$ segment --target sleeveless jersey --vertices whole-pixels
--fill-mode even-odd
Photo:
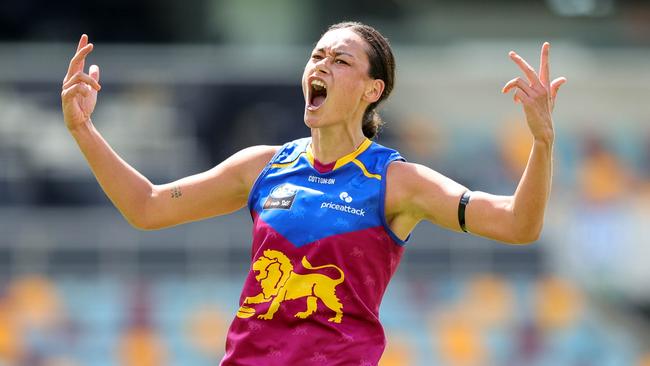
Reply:
[[[385,219],[384,206],[387,167],[394,160],[404,160],[399,153],[366,139],[356,151],[337,160],[330,171],[323,172],[311,152],[311,138],[303,138],[283,145],[258,177],[250,193],[248,205],[253,221],[252,266],[243,286],[239,309],[227,335],[226,353],[220,365],[377,365],[385,347],[385,335],[379,320],[379,306],[385,290],[398,265],[405,243],[390,230]]]

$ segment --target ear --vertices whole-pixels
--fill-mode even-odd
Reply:
[[[385,84],[383,80],[379,79],[374,79],[369,81],[366,87],[363,98],[366,101],[371,104],[379,100],[385,88]]]

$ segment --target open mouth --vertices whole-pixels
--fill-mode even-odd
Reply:
[[[327,97],[327,87],[325,83],[320,80],[316,79],[311,81],[310,88],[309,109],[318,109],[325,101]]]

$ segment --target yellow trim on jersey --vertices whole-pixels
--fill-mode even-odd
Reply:
[[[372,178],[380,180],[382,179],[381,175],[368,172],[364,164],[360,161],[356,159],[355,159],[351,161],[358,166],[366,177]]]
[[[358,148],[353,152],[344,156],[337,160],[332,170],[335,170],[341,167],[350,162],[353,162],[356,158],[359,155],[369,148],[372,143],[372,141],[366,138]],[[314,166],[314,158],[311,144],[307,147],[306,154],[307,158],[312,166]],[[364,170],[366,175],[367,171],[364,166],[361,170]]]
[[[291,166],[295,164],[299,159],[302,154],[304,154],[304,152],[300,154],[299,154],[297,158],[290,162],[286,163],[276,163],[271,165],[272,168],[286,168]]]
[[[366,138],[362,144],[353,152],[337,160],[333,170],[335,170],[346,164],[355,160],[357,156],[364,152],[367,148],[371,145],[372,141]],[[361,170],[365,170],[365,166],[364,168]]]
[[[334,170],[350,162],[351,162],[358,166],[366,177],[380,180],[382,179],[381,175],[370,173],[362,162],[355,158],[365,151],[372,143],[372,141],[366,138],[363,143],[353,152],[337,160],[333,169]],[[305,151],[299,154],[297,158],[290,162],[286,163],[276,163],[271,165],[272,168],[286,168],[296,164],[300,157],[304,154],[313,168],[314,164],[314,159],[310,143]]]

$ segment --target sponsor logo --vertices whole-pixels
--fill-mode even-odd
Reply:
[[[264,209],[290,209],[292,206],[296,196],[299,189],[298,187],[291,184],[286,183],[280,185],[273,188],[269,196],[263,206]]]
[[[365,210],[363,209],[357,209],[347,205],[342,205],[331,202],[323,202],[320,208],[323,209],[323,208],[336,210],[352,214],[359,216],[365,216]]]
[[[330,209],[348,213],[364,217],[366,212],[365,209],[359,209],[352,207],[348,205],[339,204],[332,202],[322,202],[320,208],[323,209]],[[346,203],[351,203],[354,199],[346,192],[340,192],[339,198]]]
[[[308,181],[314,183],[325,184],[330,185],[335,184],[335,178],[323,178],[311,175],[308,177]]]

